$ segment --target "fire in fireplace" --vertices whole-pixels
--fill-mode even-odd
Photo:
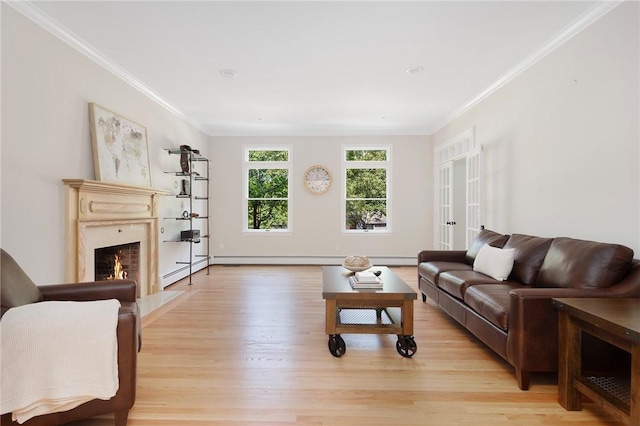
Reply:
[[[140,282],[140,241],[120,245],[100,248],[94,250],[95,256],[94,262],[95,280],[133,279]]]

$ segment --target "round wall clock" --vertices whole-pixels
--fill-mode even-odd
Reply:
[[[313,165],[306,170],[304,174],[304,178],[305,186],[311,193],[316,194],[321,194],[327,191],[331,185],[332,179],[331,174],[327,168],[321,165]]]

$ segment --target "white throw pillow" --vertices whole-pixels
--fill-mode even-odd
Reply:
[[[485,244],[479,251],[475,259],[473,266],[473,270],[490,276],[497,280],[503,281],[507,279],[513,267],[514,261],[514,255],[515,249],[501,249]]]

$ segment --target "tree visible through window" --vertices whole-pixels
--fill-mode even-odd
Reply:
[[[387,230],[388,222],[388,149],[345,149],[345,226],[347,230]]]
[[[289,226],[289,150],[285,149],[272,150],[258,149],[248,149],[246,153],[247,211],[247,230],[287,230]]]

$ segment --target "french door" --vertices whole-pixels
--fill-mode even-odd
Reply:
[[[440,250],[465,250],[482,229],[483,219],[483,194],[482,190],[483,176],[483,163],[482,146],[476,143],[474,135],[474,129],[471,129],[435,151],[435,157],[435,247]],[[464,174],[454,173],[454,160],[457,165],[461,160],[465,168]],[[462,190],[465,194],[458,194]],[[464,235],[455,233],[464,232]],[[466,246],[462,247],[463,241]]]
[[[466,243],[467,248],[478,234],[482,228],[481,206],[482,194],[482,180],[483,172],[482,167],[483,163],[482,158],[482,151],[481,146],[476,146],[473,150],[468,153],[466,157]]]
[[[440,165],[437,172],[438,197],[437,246],[437,250],[453,250],[454,230],[452,223],[454,215],[453,192],[453,162],[449,161]]]

